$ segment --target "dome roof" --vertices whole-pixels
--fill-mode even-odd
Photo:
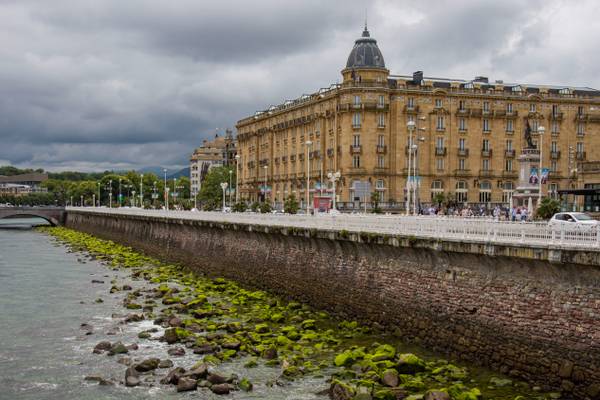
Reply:
[[[372,68],[385,68],[385,65],[383,56],[377,45],[377,41],[373,38],[371,38],[366,26],[361,36],[363,37],[356,40],[353,48],[348,58],[346,68],[357,68],[361,67]]]

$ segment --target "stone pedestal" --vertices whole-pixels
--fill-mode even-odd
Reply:
[[[540,157],[539,150],[537,149],[526,148],[518,158],[520,170],[519,175],[519,182],[512,196],[512,201],[511,206],[518,207],[527,207],[530,213],[537,207],[539,196],[539,180],[535,183],[530,182],[530,178],[531,168],[537,168],[538,172],[538,180],[541,176],[539,165],[540,163]]]

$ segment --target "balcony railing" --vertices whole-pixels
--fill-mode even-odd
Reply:
[[[470,169],[455,169],[453,172],[455,176],[470,176],[471,174],[471,173]]]
[[[415,114],[419,113],[420,109],[421,108],[417,105],[409,106],[407,104],[404,108],[404,113],[411,114]]]
[[[482,149],[481,152],[481,156],[484,157],[491,157],[492,155],[492,149]]]
[[[361,124],[359,123],[353,123],[352,126],[353,129],[359,129],[361,128]]]
[[[586,158],[586,152],[582,151],[584,152],[576,152],[576,159],[579,160],[585,160]]]
[[[511,149],[512,150],[505,150],[505,157],[508,158],[514,158],[515,156],[515,152],[516,154],[515,150]]]
[[[489,169],[487,170],[480,170],[479,172],[479,176],[482,177],[491,177],[493,174],[493,170],[489,170]]]
[[[550,112],[549,118],[550,120],[561,121],[563,118],[563,113],[561,112],[552,112],[551,114]]]
[[[438,156],[445,156],[447,153],[447,148],[445,147],[436,147],[435,150],[435,155]]]
[[[353,154],[361,154],[362,150],[362,146],[360,145],[350,145],[350,153]]]
[[[551,154],[550,152],[551,159],[559,159],[561,155],[561,152],[559,151],[551,151]]]
[[[463,148],[458,148],[457,151],[457,155],[460,156],[468,156],[469,154],[469,149]]]
[[[377,145],[376,148],[376,152],[379,154],[385,154],[387,151],[387,146],[383,145]]]

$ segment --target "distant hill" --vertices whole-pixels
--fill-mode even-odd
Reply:
[[[172,179],[177,178],[177,179],[181,177],[185,177],[189,178],[190,176],[190,169],[189,167],[181,169],[177,172],[167,176],[169,177],[167,178]]]

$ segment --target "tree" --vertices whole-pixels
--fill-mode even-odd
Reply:
[[[378,214],[382,213],[381,207],[380,209],[379,206],[380,196],[379,192],[376,191],[371,193],[371,202],[373,206],[372,210],[372,213],[376,213]]]
[[[260,211],[260,213],[269,213],[272,211],[272,207],[270,203],[266,202],[262,202],[264,203],[260,203],[259,209]]]
[[[238,202],[234,204],[233,203],[232,210],[234,212],[245,212],[247,209],[248,208],[246,203],[244,202]]]
[[[291,214],[295,214],[298,212],[299,206],[298,202],[294,194],[292,194],[285,200],[284,205],[284,212],[287,213]]]
[[[558,200],[553,199],[549,197],[545,197],[541,202],[536,211],[536,218],[546,220],[550,219],[556,213],[560,212],[560,204]]]
[[[446,199],[446,197],[444,193],[442,192],[437,192],[433,197],[432,201],[437,204],[438,204],[438,208],[441,208],[442,203],[444,203]]]
[[[223,189],[221,187],[221,183],[225,182],[229,183],[230,177],[230,172],[231,168],[223,166],[221,167],[211,168],[202,183],[199,198],[204,203],[210,202],[216,204],[222,204]],[[235,182],[235,171],[233,171],[232,178],[232,183]]]

